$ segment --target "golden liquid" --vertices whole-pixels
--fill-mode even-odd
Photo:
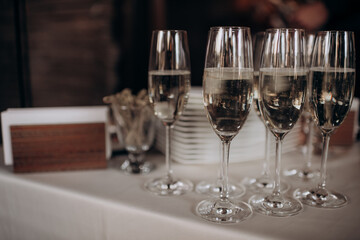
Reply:
[[[284,135],[291,130],[301,115],[305,99],[307,76],[307,71],[299,71],[295,72],[285,69],[260,69],[261,87],[261,98],[260,107],[266,123],[272,132],[277,136]]]
[[[204,103],[210,123],[217,134],[222,138],[232,139],[235,136],[243,125],[247,117],[251,107],[252,99],[252,71],[249,70],[239,73],[237,69],[227,68],[229,69],[205,69],[203,86],[204,96]]]
[[[316,124],[318,125],[323,132],[329,133],[341,125],[350,110],[355,88],[355,69],[333,69],[313,68],[310,71],[310,80],[312,81],[312,85],[310,102]]]
[[[191,86],[190,82],[191,76],[189,71],[149,71],[149,91],[150,101],[153,107],[155,115],[166,124],[173,124],[179,117],[182,113],[184,109],[188,99],[189,93]]]

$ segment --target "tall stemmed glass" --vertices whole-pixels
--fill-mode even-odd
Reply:
[[[330,137],[334,132],[342,123],[350,110],[354,94],[355,84],[355,46],[354,33],[347,31],[325,31],[318,33],[315,44],[310,72],[310,82],[311,86],[310,103],[313,113],[315,122],[322,134],[323,138],[323,146],[321,162],[321,172],[320,181],[317,187],[309,189],[297,189],[293,194],[302,202],[308,205],[323,208],[334,208],[341,207],[347,204],[347,197],[342,194],[328,190],[326,186],[326,169],[329,143]]]
[[[254,105],[253,103],[254,109],[257,115],[264,124],[265,130],[265,149],[264,158],[262,162],[262,171],[260,176],[251,178],[247,177],[243,179],[242,183],[251,191],[256,192],[271,192],[274,187],[274,180],[271,175],[270,168],[270,147],[271,137],[262,116],[261,115],[259,103],[259,94],[260,96],[259,87],[260,84],[259,79],[259,71],[261,55],[263,47],[265,32],[259,32],[254,35],[253,42],[254,72],[253,95]],[[280,187],[282,192],[289,190],[289,185],[285,182],[281,182]]]
[[[249,201],[254,210],[263,214],[273,216],[290,216],[299,213],[302,209],[302,204],[297,200],[282,194],[280,190],[281,160],[282,142],[285,136],[293,127],[301,115],[305,99],[306,90],[307,74],[305,59],[305,52],[304,31],[300,29],[290,29],[283,28],[279,29],[270,29],[266,31],[264,47],[260,68],[260,108],[268,129],[272,132],[276,139],[275,185],[272,193],[268,194],[260,194],[252,196]]]
[[[150,180],[145,183],[145,188],[150,191],[156,194],[165,196],[172,195],[179,195],[192,190],[193,185],[190,181],[178,179],[173,176],[173,172],[171,168],[171,131],[176,121],[182,113],[187,102],[191,85],[190,58],[187,36],[187,32],[183,30],[157,30],[152,32],[152,35],[148,73],[149,95],[150,101],[155,114],[162,122],[166,129],[166,166],[167,172],[165,176]]]
[[[245,203],[239,200],[230,199],[228,191],[228,170],[230,143],[237,134],[243,125],[251,108],[252,96],[253,69],[251,36],[249,28],[243,27],[212,27],[209,32],[203,79],[203,93],[205,110],[209,121],[213,129],[220,139],[222,143],[221,171],[221,183],[222,185],[220,195],[215,198],[204,200],[197,205],[196,210],[196,214],[209,221],[220,223],[233,223],[242,221],[251,216],[252,212],[251,208]]]
[[[303,123],[302,129],[305,136],[305,142],[303,148],[302,146],[302,151],[304,155],[304,163],[302,167],[288,169],[284,171],[284,175],[292,178],[296,180],[305,181],[313,180],[317,179],[320,175],[319,169],[314,169],[312,163],[313,148],[314,124],[312,113],[309,102],[309,96],[310,86],[308,83],[307,90],[307,95],[305,102],[304,110],[302,115]],[[311,62],[311,58],[315,40],[315,34],[311,33],[306,34],[306,59],[307,67],[310,67]]]

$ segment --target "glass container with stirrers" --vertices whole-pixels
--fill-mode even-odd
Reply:
[[[133,95],[130,89],[125,89],[114,95],[107,96],[103,98],[104,102],[110,105],[114,119],[118,139],[124,145],[125,149],[128,153],[128,158],[121,164],[120,169],[126,173],[133,174],[138,174],[149,173],[156,166],[152,163],[145,160],[145,153],[149,150],[153,143],[155,136],[155,118],[150,107],[147,91],[144,89],[140,91],[136,96]]]

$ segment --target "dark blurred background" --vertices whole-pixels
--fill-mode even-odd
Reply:
[[[326,29],[343,29],[356,31],[357,51],[359,51],[359,35],[360,23],[359,11],[354,0],[327,1],[265,0],[211,0],[203,1],[181,0],[7,0],[0,0],[0,111],[10,107],[33,107],[83,105],[102,105],[102,97],[117,92],[126,87],[131,88],[134,92],[147,87],[147,65],[151,31],[156,28],[183,29],[188,30],[192,68],[192,85],[201,86],[204,57],[208,31],[211,26],[234,25],[251,27],[253,33],[272,27],[301,27],[310,32]],[[356,96],[359,96],[359,81],[356,88]]]

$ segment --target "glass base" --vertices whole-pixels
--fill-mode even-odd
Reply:
[[[303,203],[310,206],[322,208],[337,208],[345,206],[348,202],[347,198],[345,195],[331,191],[327,190],[328,189],[317,187],[319,188],[309,189],[296,189],[294,192],[294,197],[298,199]]]
[[[249,200],[249,204],[253,207],[253,210],[262,214],[270,216],[283,217],[292,216],[297,214],[301,212],[303,208],[301,202],[295,199],[280,195],[279,196],[275,195],[269,195],[260,194],[252,196]]]
[[[145,185],[145,189],[155,194],[162,196],[166,196],[181,195],[187,192],[188,192],[192,191],[193,187],[193,183],[191,181],[187,180],[179,179],[175,179],[167,177],[162,177],[160,178],[152,179],[146,182]]]
[[[294,169],[289,169],[284,171],[284,175],[288,177],[292,178],[295,180],[306,181],[310,181],[318,179],[320,176],[320,171],[315,169],[296,168],[292,168]]]
[[[223,200],[219,198],[204,200],[199,203],[196,208],[196,214],[206,220],[216,223],[224,224],[227,223],[237,223],[245,220],[252,215],[252,210],[250,206],[242,201],[230,200],[227,199]]]
[[[125,160],[123,164],[120,167],[120,169],[126,173],[133,174],[146,174],[152,171],[155,167],[155,165],[151,163],[147,162],[132,162],[128,160]]]
[[[220,181],[210,182],[212,181],[202,181],[196,185],[195,190],[198,193],[207,195],[215,197],[219,197],[221,189],[221,185]],[[228,193],[230,197],[234,198],[238,198],[244,195],[245,195],[246,191],[245,187],[241,185],[236,186],[236,185],[229,183],[228,188]]]
[[[268,177],[264,176],[261,176],[257,178],[244,178],[242,182],[241,183],[250,191],[257,193],[272,193],[272,192],[274,188],[274,180]],[[290,186],[290,185],[286,183],[281,181],[280,186],[280,190],[283,194],[284,193],[289,190]]]

